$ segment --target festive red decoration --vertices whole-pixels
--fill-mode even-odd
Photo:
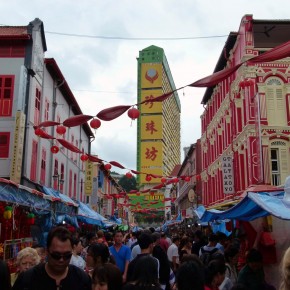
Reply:
[[[125,167],[119,163],[115,161],[110,161],[109,163],[114,166],[118,167],[122,169],[125,169]]]
[[[152,179],[150,175],[146,175],[145,180],[149,182],[149,181],[153,180]]]
[[[128,112],[128,116],[133,120],[137,119],[139,117],[140,113],[140,111],[136,108],[132,107],[134,108],[129,109]]]
[[[128,110],[131,106],[129,105],[119,105],[121,106],[116,106],[109,108],[103,110],[98,113],[97,116],[100,119],[106,121],[110,121],[120,116]]]
[[[59,152],[59,147],[55,145],[53,145],[50,150],[51,150],[52,153],[55,154]]]
[[[190,177],[188,176],[187,176],[183,179],[187,182],[191,181],[190,180]]]
[[[171,181],[173,181],[174,184],[175,182],[175,184],[179,182],[179,178],[175,177],[177,178],[175,178]]]
[[[201,180],[201,176],[200,175],[196,175],[196,180],[199,181]]]
[[[55,139],[63,146],[73,152],[78,153],[82,153],[82,151],[77,147],[72,144],[64,139],[57,139],[59,138]]]
[[[90,122],[90,126],[94,129],[98,129],[101,125],[101,121],[98,119],[94,119]]]
[[[245,88],[245,81],[244,80],[240,82],[239,85],[240,88],[243,89]]]
[[[105,164],[104,167],[108,172],[111,168],[112,167],[111,164],[107,163],[109,164]]]
[[[66,132],[66,127],[61,125],[60,125],[56,127],[56,132],[61,135],[65,134]]]
[[[129,172],[128,171],[125,175],[126,177],[130,179],[131,178],[134,176]]]
[[[94,117],[89,115],[85,115],[79,114],[81,115],[76,115],[71,117],[67,119],[63,122],[63,125],[67,127],[73,127],[81,125],[85,123]]]
[[[85,154],[82,154],[80,158],[82,161],[86,161],[90,158]]]
[[[150,194],[152,196],[154,196],[154,191],[151,191]]]
[[[164,177],[162,177],[161,180],[162,183],[166,183],[167,179]]]
[[[40,128],[36,128],[35,131],[35,135],[40,136],[43,134],[43,130]]]

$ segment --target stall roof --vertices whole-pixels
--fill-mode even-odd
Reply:
[[[42,188],[45,194],[51,196],[52,196],[56,198],[60,198],[61,201],[66,204],[70,206],[78,207],[78,204],[71,199],[71,198],[64,194],[52,188],[47,188],[49,187],[42,186]]]
[[[272,215],[278,218],[286,220],[290,220],[290,202],[284,199],[284,191],[271,191],[267,192],[247,192],[242,200],[237,204],[231,208],[227,210],[223,211],[215,210],[206,210],[202,205],[195,211],[198,216],[202,222],[207,222],[216,220],[235,219],[245,221],[250,221],[255,219],[261,217]]]
[[[31,190],[23,186],[17,184],[11,181],[6,179],[0,178],[0,201],[4,202],[11,203],[29,207],[34,209],[41,210],[50,211],[51,207],[51,203],[48,199],[44,199],[42,193],[36,190]]]
[[[79,207],[78,208],[77,219],[82,222],[89,224],[102,226],[106,220],[104,217],[89,207],[88,205],[81,202],[78,202]]]

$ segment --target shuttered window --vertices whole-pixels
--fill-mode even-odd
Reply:
[[[37,160],[38,146],[38,142],[34,140],[33,139],[32,146],[32,150],[31,161],[30,178],[31,181],[38,181],[36,180],[37,176]]]
[[[9,152],[10,136],[10,132],[1,132],[0,135],[0,158],[8,158],[9,156]]]
[[[271,169],[272,185],[276,185],[275,186],[279,185],[284,184],[286,178],[289,174],[290,170],[289,165],[290,167],[289,156],[289,146],[288,142],[287,142],[279,140],[271,142],[270,156],[271,160]]]
[[[282,83],[279,79],[275,78],[272,78],[267,81],[266,95],[267,115],[268,125],[273,126],[283,126],[287,125],[286,110],[286,99]]]
[[[41,167],[41,171],[40,178],[41,184],[45,185],[46,169],[46,149],[44,148],[42,148],[42,154]]]
[[[34,110],[35,108],[34,115],[34,125],[38,125],[40,122],[40,112],[41,96],[41,91],[37,88],[36,87],[35,98],[35,106]]]
[[[0,76],[0,117],[7,117],[12,115],[13,98],[14,84],[14,76]]]

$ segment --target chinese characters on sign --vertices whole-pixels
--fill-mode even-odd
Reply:
[[[157,132],[157,129],[155,127],[155,123],[152,119],[150,123],[146,123],[146,131],[149,131],[151,135],[155,132]]]
[[[223,184],[224,194],[233,194],[234,192],[234,184],[233,165],[233,161],[231,156],[224,156],[222,159],[222,166],[223,180]]]
[[[151,147],[151,149],[147,148],[146,149],[145,156],[146,154],[146,159],[151,159],[153,161],[156,159],[158,151],[155,147]]]
[[[24,113],[20,111],[17,111],[16,114],[15,127],[14,136],[14,140],[12,152],[13,152],[12,157],[11,163],[10,180],[16,182],[16,183],[20,183],[21,178],[22,162],[23,155],[24,137],[24,133],[25,123],[26,117]]]
[[[90,195],[92,194],[93,186],[93,164],[92,162],[88,160],[86,163],[86,167],[85,182],[85,193],[86,195]]]

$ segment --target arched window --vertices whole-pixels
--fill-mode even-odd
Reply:
[[[287,125],[286,110],[286,101],[284,89],[284,86],[281,80],[275,77],[272,77],[266,80],[266,97],[267,115],[268,125],[273,126],[283,126]]]
[[[283,184],[286,178],[289,174],[289,163],[290,165],[289,158],[289,143],[283,140],[278,140],[276,141],[271,142],[270,147],[271,169],[271,175],[272,185],[279,185]]]

